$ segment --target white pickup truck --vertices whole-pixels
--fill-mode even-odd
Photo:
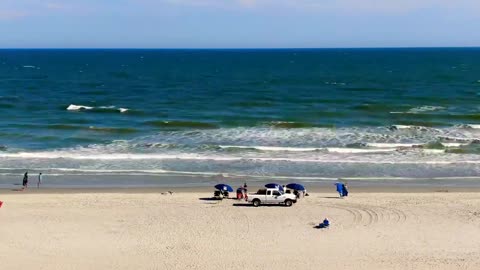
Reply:
[[[254,193],[248,193],[247,201],[253,204],[253,206],[257,207],[261,204],[283,204],[288,207],[292,206],[293,202],[295,204],[297,199],[295,195],[283,193],[276,189],[261,189]]]

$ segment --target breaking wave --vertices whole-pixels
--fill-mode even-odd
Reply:
[[[127,108],[118,108],[114,106],[101,106],[97,107],[81,105],[70,104],[66,109],[66,110],[71,111],[85,111],[110,112],[114,111],[122,113],[125,113],[129,111],[129,109]]]
[[[122,171],[148,171],[152,173],[199,172],[211,172],[217,174],[233,174],[240,175],[310,177],[316,178],[329,177],[411,177],[470,176],[480,173],[480,145],[477,140],[480,136],[480,130],[461,126],[446,128],[431,128],[408,126],[355,128],[281,128],[263,127],[241,128],[214,128],[199,122],[192,123],[176,122],[173,129],[165,129],[151,135],[128,139],[55,150],[36,151],[8,148],[0,152],[1,165],[16,168],[61,168],[91,172]],[[130,133],[136,130],[91,126],[83,127],[96,132],[121,132]],[[56,129],[76,129],[78,125],[63,124],[50,127]]]

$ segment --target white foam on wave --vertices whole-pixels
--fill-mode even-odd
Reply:
[[[373,153],[392,152],[398,150],[398,148],[412,148],[418,146],[422,146],[422,144],[392,143],[368,143],[365,145],[376,149],[360,148],[352,148],[332,147],[318,148],[310,147],[312,148],[290,147],[285,147],[263,146],[245,146],[223,145],[218,146],[223,149],[253,149],[263,151],[274,151],[297,152],[327,151],[333,153],[349,153],[353,154],[358,153]]]
[[[417,126],[407,125],[394,125],[391,127],[398,129],[408,129],[417,128]]]
[[[472,129],[480,129],[480,125],[478,124],[467,124],[466,126]]]
[[[157,169],[152,170],[150,169],[122,169],[118,170],[112,169],[111,170],[105,169],[90,169],[68,168],[33,168],[37,171],[42,171],[44,175],[52,176],[73,175],[114,175],[118,174],[127,175],[155,175],[159,174],[168,175],[187,175],[196,176],[200,175],[205,176],[218,176],[227,177],[232,175],[227,173],[215,172],[206,172],[184,171],[177,171]],[[8,175],[17,176],[20,174],[12,171],[7,173],[0,173],[0,175]],[[5,171],[18,170],[18,168],[0,168],[0,171]],[[249,176],[247,175],[235,175],[236,177],[243,176]]]
[[[448,143],[442,142],[441,144],[445,147],[459,147],[468,145],[471,143]]]
[[[390,148],[380,149],[382,148],[376,149],[370,149],[350,148],[336,148],[332,147],[334,148],[326,148],[329,153],[353,154],[370,153],[375,153],[394,152],[398,150],[395,148]]]
[[[424,132],[427,131],[434,131],[438,132],[439,130],[437,129],[423,126],[407,125],[393,125],[388,129],[393,130],[415,130]]]
[[[223,149],[254,149],[262,151],[278,151],[299,152],[307,152],[321,150],[324,148],[310,148],[290,147],[284,147],[264,146],[245,146],[225,145],[220,145],[219,147]]]
[[[71,104],[65,109],[71,111],[86,110],[90,110],[94,108],[94,107],[87,106],[81,105],[77,105]]]
[[[422,106],[414,108],[413,108],[407,111],[409,113],[419,113],[433,111],[437,111],[446,109],[445,107],[439,106]]]
[[[415,146],[439,141],[442,137],[472,137],[469,130],[453,128],[443,128],[437,129],[406,125],[398,125],[389,129],[385,127],[353,128],[316,128],[280,129],[273,129],[262,127],[242,127],[228,128],[224,127],[216,129],[195,131],[187,130],[161,132],[134,140],[133,143],[161,143],[177,145],[214,145],[227,147],[248,148],[254,148],[261,151],[277,151],[294,152],[321,151],[328,147],[377,148],[383,148],[408,147],[410,143]],[[381,143],[390,143],[393,145],[381,145]]]
[[[424,145],[425,144],[419,143],[369,143],[365,144],[369,147],[378,148],[407,148],[420,147]]]
[[[52,152],[30,152],[8,153],[4,153],[0,154],[0,157],[13,158],[26,158],[49,159],[61,159],[88,160],[150,160],[148,159],[163,160],[181,159],[188,160],[206,160],[229,161],[241,160],[244,158],[238,157],[205,156],[201,156],[194,154],[179,154],[175,155],[161,154],[127,154],[117,153],[107,154],[71,153],[65,152],[56,151]]]
[[[480,139],[476,138],[466,138],[462,137],[448,136],[439,136],[439,138],[444,140],[451,141],[459,142],[464,143],[471,143],[480,142]]]
[[[377,159],[373,160],[369,159],[363,159],[334,158],[330,156],[320,156],[315,158],[309,157],[304,158],[288,157],[243,157],[206,155],[182,154],[169,155],[165,154],[88,154],[86,153],[78,154],[59,152],[39,152],[35,153],[29,152],[21,153],[4,153],[0,154],[0,158],[16,158],[23,159],[27,158],[34,159],[62,159],[85,160],[174,160],[217,161],[221,162],[226,161],[245,161],[284,162],[319,163],[328,163],[363,164],[423,164],[438,165],[461,164],[480,164],[480,160],[475,159],[471,160],[433,160],[417,159],[401,160]],[[420,153],[435,154],[444,153],[444,150],[432,149],[427,149],[427,151],[421,149]],[[394,151],[397,149],[389,149],[389,151]]]
[[[439,111],[444,110],[447,108],[440,106],[434,106],[424,105],[426,106],[421,106],[409,109],[410,110],[404,111],[393,111],[389,113],[391,114],[418,114],[428,112]]]
[[[422,152],[428,154],[441,154],[445,153],[445,150],[441,149],[423,149]]]
[[[173,174],[194,175],[220,175],[216,172],[204,172],[182,171],[175,171],[159,169],[131,169],[117,170],[113,169],[109,170],[105,169],[87,169],[65,168],[44,168],[39,170],[48,171],[56,171],[67,172],[76,173],[74,172],[81,173],[90,173],[113,174],[130,174],[134,175],[151,174]]]
[[[81,105],[70,104],[66,109],[70,111],[89,110],[95,109],[96,107]],[[121,113],[124,113],[130,110],[127,108],[118,108],[115,106],[100,106],[97,108],[102,109],[113,110],[117,110]]]

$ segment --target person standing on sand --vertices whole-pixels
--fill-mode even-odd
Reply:
[[[345,183],[343,184],[342,185],[342,192],[343,196],[346,196],[344,197],[348,196],[348,188],[346,183]]]
[[[42,179],[43,179],[42,173],[39,173],[38,177],[37,188],[39,188],[41,183],[42,183]]]
[[[24,190],[25,189],[28,187],[28,172],[29,171],[25,172],[23,179],[22,185]]]

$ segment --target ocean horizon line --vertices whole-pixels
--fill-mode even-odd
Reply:
[[[0,48],[0,50],[73,50],[148,50],[156,51],[167,50],[192,51],[248,51],[269,51],[304,50],[400,50],[445,49],[480,49],[480,45],[476,46],[411,46],[373,47],[277,47],[279,48],[271,47],[245,47],[247,48],[227,47],[207,47],[203,48],[199,47],[181,47],[177,48],[169,47],[162,48],[136,47],[87,47],[83,48],[79,47],[44,47],[46,48],[38,47],[26,47],[8,48],[10,47]]]

